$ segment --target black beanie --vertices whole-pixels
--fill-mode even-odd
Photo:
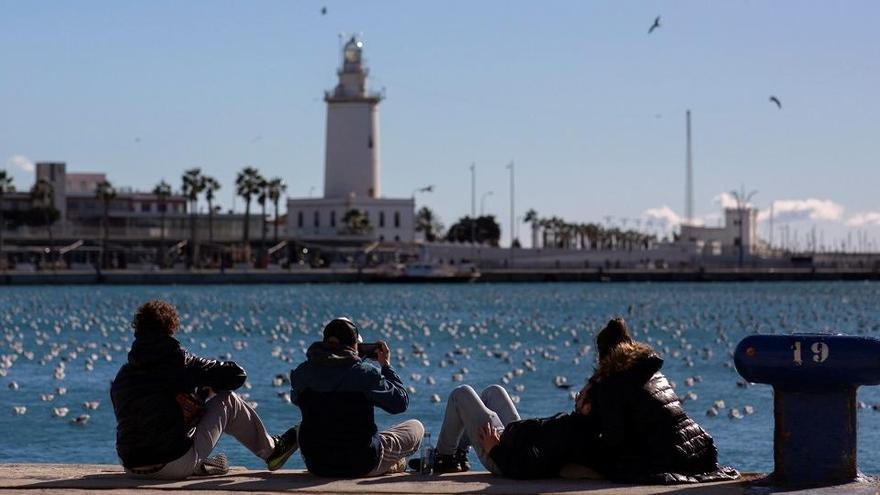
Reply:
[[[335,340],[341,345],[345,347],[353,347],[358,341],[359,332],[357,327],[348,317],[340,317],[332,320],[323,328],[323,340],[326,344]]]

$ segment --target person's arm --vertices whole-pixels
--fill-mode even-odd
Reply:
[[[368,375],[368,385],[364,395],[377,406],[391,414],[398,414],[406,411],[408,407],[408,394],[400,378],[390,365],[384,365],[379,372],[372,371]]]
[[[401,379],[390,364],[390,351],[385,341],[378,341],[379,346],[377,350],[377,360],[381,367],[379,373],[371,372],[367,373],[367,385],[365,395],[377,406],[391,414],[398,414],[406,411],[408,407],[408,395]]]
[[[203,358],[187,352],[185,356],[185,367],[196,387],[207,386],[217,390],[235,390],[241,387],[247,379],[247,375],[243,368],[231,361],[221,361]]]
[[[307,364],[303,363],[296,368],[290,372],[290,395],[291,403],[295,405],[299,406],[300,394],[303,391],[299,385],[302,381],[298,377],[301,368]]]
[[[590,394],[591,404],[590,414],[597,423],[602,445],[615,454],[625,448],[626,438],[626,421],[627,413],[622,403],[626,398],[622,397],[627,393],[620,384],[611,382],[600,383],[593,386]]]

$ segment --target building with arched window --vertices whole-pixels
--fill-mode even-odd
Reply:
[[[368,240],[395,239],[401,242],[411,242],[414,238],[414,198],[386,198],[381,195],[379,172],[380,168],[380,147],[378,105],[384,98],[384,94],[367,91],[367,77],[369,72],[363,59],[363,42],[353,36],[345,45],[342,52],[342,64],[338,72],[339,82],[333,90],[325,93],[324,99],[327,104],[324,193],[322,198],[292,198],[288,200],[288,233],[292,238],[323,240]],[[305,224],[300,220],[304,216],[314,218],[313,222]]]

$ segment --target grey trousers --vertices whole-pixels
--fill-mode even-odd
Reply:
[[[424,426],[417,420],[411,419],[393,426],[386,430],[379,432],[379,436],[382,449],[380,460],[377,466],[366,476],[377,476],[405,471],[406,466],[405,461],[406,457],[413,455],[419,450],[424,433]]]
[[[488,422],[497,430],[503,431],[506,425],[514,421],[519,421],[520,417],[506,390],[498,385],[492,385],[483,390],[479,397],[471,386],[463,385],[456,388],[450,393],[436,448],[439,455],[453,454],[456,448],[467,450],[469,443],[474,443],[475,452],[485,468],[495,474],[501,474],[498,468],[478,441],[478,432]]]
[[[135,475],[127,471],[132,476],[154,479],[183,479],[193,474],[198,463],[208,457],[224,432],[232,436],[258,457],[265,460],[271,455],[275,446],[274,439],[268,434],[262,421],[254,409],[235,393],[230,391],[219,391],[206,402],[204,414],[197,425],[192,436],[193,444],[192,448],[179,458],[166,464],[161,470],[149,475]]]

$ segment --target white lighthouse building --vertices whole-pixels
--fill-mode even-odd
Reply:
[[[380,150],[378,105],[383,98],[382,94],[368,91],[367,84],[368,71],[363,60],[363,42],[353,36],[344,46],[341,67],[338,71],[339,82],[333,90],[325,93],[327,107],[324,190],[323,198],[296,198],[288,200],[288,232],[295,238],[319,240],[366,239],[388,241],[412,241],[414,236],[414,202],[412,198],[400,199],[382,198],[380,183]]]

